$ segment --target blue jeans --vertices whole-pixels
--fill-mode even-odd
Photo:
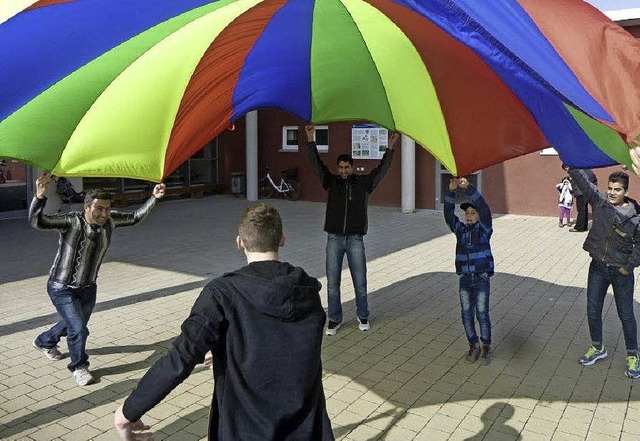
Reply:
[[[47,286],[48,293],[62,320],[47,331],[39,335],[36,339],[36,344],[41,347],[50,348],[56,345],[60,342],[61,337],[66,337],[71,360],[68,369],[73,372],[77,367],[89,367],[88,356],[85,350],[89,331],[87,325],[95,305],[97,288],[96,283],[85,287],[75,288],[49,280]]]
[[[366,260],[363,236],[355,234],[346,235],[329,233],[326,250],[326,264],[328,299],[328,317],[330,321],[341,323],[343,318],[341,300],[340,287],[343,258],[346,253],[355,292],[356,306],[356,314],[361,319],[369,319],[367,296]]]
[[[481,273],[461,274],[459,284],[459,292],[461,307],[461,316],[466,335],[470,344],[476,344],[479,340],[476,333],[474,316],[477,317],[480,328],[480,339],[484,344],[491,345],[491,324],[489,314],[490,280],[488,273]]]
[[[614,297],[618,315],[621,321],[627,351],[637,351],[638,347],[637,340],[637,326],[634,314],[634,303],[633,299],[634,287],[634,274],[625,275],[621,274],[618,267],[614,267],[592,259],[589,269],[587,289],[587,315],[591,339],[594,344],[602,344],[602,332],[603,327],[602,316],[603,305],[607,290],[610,285],[613,287]]]

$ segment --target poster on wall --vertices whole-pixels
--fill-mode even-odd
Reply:
[[[358,124],[352,126],[352,155],[353,159],[381,159],[388,145],[388,133],[387,129],[375,124]]]

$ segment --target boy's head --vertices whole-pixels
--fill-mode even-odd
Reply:
[[[608,200],[612,205],[617,206],[625,204],[625,197],[627,194],[628,186],[629,182],[629,178],[627,173],[621,171],[617,171],[610,174],[608,179],[607,192],[607,196]]]
[[[343,179],[347,179],[351,175],[353,171],[353,159],[351,155],[347,154],[342,154],[338,156],[336,162],[339,176]]]
[[[249,252],[277,252],[280,246],[284,245],[284,238],[281,218],[278,212],[273,206],[263,203],[256,203],[245,209],[239,218],[238,231],[239,247],[241,242],[243,248]]]
[[[479,221],[479,217],[476,206],[469,202],[461,204],[461,208],[465,213],[465,224],[474,224]]]

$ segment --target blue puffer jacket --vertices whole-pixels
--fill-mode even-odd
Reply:
[[[583,246],[593,259],[617,267],[623,267],[629,274],[636,267],[640,265],[640,232],[638,227],[640,222],[633,204],[629,203],[620,207],[615,207],[610,203],[605,195],[598,192],[596,187],[588,181],[588,177],[583,170],[571,169],[569,173],[573,181],[582,191],[586,199],[593,206],[593,222]]]
[[[493,230],[491,212],[483,196],[470,184],[465,191],[477,209],[479,220],[476,224],[468,224],[461,222],[455,214],[455,193],[449,192],[444,199],[444,214],[446,223],[457,238],[455,265],[457,274],[481,273],[486,272],[491,276],[494,272],[494,259],[491,251],[490,240]]]

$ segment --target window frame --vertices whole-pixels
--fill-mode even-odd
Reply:
[[[299,150],[300,134],[301,130],[300,126],[282,126],[282,133],[281,146],[278,152],[298,152]],[[287,137],[289,130],[296,130],[298,133],[298,141],[295,145],[286,143],[288,139]],[[330,150],[328,144],[317,144],[318,152],[322,153],[326,153]],[[327,141],[328,137],[329,126],[327,125],[315,126],[315,131],[322,130],[327,130]]]

